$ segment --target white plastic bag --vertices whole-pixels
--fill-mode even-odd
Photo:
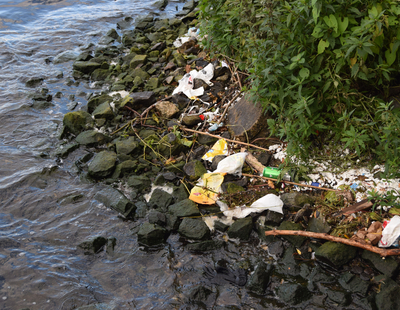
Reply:
[[[179,84],[177,88],[173,91],[172,95],[181,92],[185,94],[188,98],[200,96],[204,94],[204,88],[202,87],[193,90],[193,81],[195,78],[200,79],[207,83],[208,85],[213,86],[213,83],[209,81],[213,78],[214,74],[214,67],[212,63],[210,63],[203,69],[199,71],[195,70],[190,71],[189,73],[185,74],[181,80],[179,80]]]
[[[249,207],[244,205],[238,207],[234,209],[230,209],[225,203],[218,201],[217,202],[223,214],[229,218],[243,218],[247,216],[252,213],[260,213],[266,210],[269,210],[283,214],[282,207],[283,209],[283,201],[277,196],[273,194],[269,194],[264,196],[256,201]]]
[[[384,228],[382,232],[382,237],[380,241],[379,242],[379,247],[385,247],[383,248],[389,247],[393,245],[400,235],[400,216],[395,215]]]
[[[222,173],[233,174],[239,176],[241,176],[243,164],[244,164],[247,153],[245,152],[240,152],[242,153],[237,153],[229,156],[225,158],[218,163],[217,168],[214,172],[215,173]]]

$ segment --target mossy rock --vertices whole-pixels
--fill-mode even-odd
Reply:
[[[70,112],[65,114],[63,120],[63,124],[65,128],[65,130],[72,134],[77,135],[83,131],[93,127],[94,123],[94,122],[90,114],[84,111],[77,111],[75,112]]]

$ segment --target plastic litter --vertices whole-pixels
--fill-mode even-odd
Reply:
[[[198,183],[192,189],[190,194],[189,199],[197,203],[202,204],[215,204],[218,198],[218,195],[221,191],[221,185],[224,179],[224,173],[205,173],[200,179]]]
[[[185,35],[176,39],[173,43],[173,45],[177,48],[181,47],[184,43],[188,42],[193,37],[197,39],[199,38],[200,29],[193,27],[191,27]]]
[[[229,156],[218,163],[217,168],[214,172],[215,173],[224,173],[231,174],[239,176],[241,176],[242,172],[242,168],[246,158],[247,154],[246,152],[241,152]]]
[[[221,123],[217,124],[219,123],[216,123],[209,127],[209,129],[208,129],[210,132],[215,131],[219,128],[223,126],[223,125],[222,121]]]
[[[253,203],[250,207],[244,205],[238,207],[234,209],[230,209],[224,202],[218,201],[217,202],[223,214],[229,218],[235,217],[236,218],[243,218],[247,216],[252,213],[259,213],[264,211],[269,210],[283,214],[282,207],[283,209],[283,201],[277,196],[273,194],[267,194]]]
[[[384,221],[383,226],[382,237],[378,245],[380,247],[386,248],[387,247],[394,246],[398,247],[400,245],[395,243],[398,238],[399,238],[400,234],[400,216],[395,215],[390,221]]]
[[[204,94],[204,88],[202,87],[193,90],[193,80],[197,78],[202,80],[212,87],[213,83],[209,81],[213,78],[214,74],[214,67],[212,63],[210,63],[203,69],[199,71],[193,70],[183,76],[181,80],[179,80],[179,84],[177,88],[173,91],[172,95],[176,94],[180,92],[184,93],[188,98],[196,97],[200,96]]]
[[[228,150],[227,143],[225,139],[219,139],[213,146],[202,158],[204,160],[208,160],[206,161],[212,162],[212,160],[215,156],[220,155],[226,155],[228,154]]]

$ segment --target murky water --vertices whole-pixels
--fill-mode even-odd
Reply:
[[[1,0],[0,5],[0,266],[0,309],[72,309],[94,303],[107,303],[115,309],[196,309],[201,307],[188,300],[187,293],[194,285],[207,282],[203,268],[223,264],[227,266],[254,265],[260,260],[268,260],[270,256],[256,241],[243,244],[239,247],[231,241],[221,250],[202,255],[196,255],[185,250],[177,234],[170,235],[165,246],[150,252],[139,247],[134,232],[139,224],[121,219],[116,212],[103,207],[92,198],[102,185],[88,183],[80,179],[74,162],[85,150],[78,151],[63,161],[57,161],[53,154],[57,145],[57,130],[72,100],[79,107],[86,103],[87,95],[99,90],[84,82],[71,84],[72,61],[54,65],[54,57],[65,51],[79,52],[90,43],[96,43],[102,35],[125,17],[135,18],[154,10],[154,0]],[[214,295],[213,308],[230,309],[290,309],[270,292],[265,296],[257,296],[248,292],[243,286],[226,282],[211,286]],[[89,237],[98,235],[117,238],[114,255],[103,252],[96,255],[85,255],[77,249],[76,245]],[[47,88],[53,96],[52,105],[42,110],[32,105],[32,94],[37,90],[24,84],[32,78],[42,78],[44,82],[37,88]],[[309,309],[329,309],[319,293],[303,307]],[[171,1],[163,14],[171,16],[184,4],[179,1]],[[59,99],[53,95],[57,92],[63,93]]]

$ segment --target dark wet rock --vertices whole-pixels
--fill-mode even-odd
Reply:
[[[294,193],[285,193],[281,195],[281,199],[284,203],[285,205],[299,207],[303,207],[308,202],[311,206],[313,203],[313,198],[305,194],[293,192]]]
[[[116,244],[117,239],[115,237],[111,237],[107,239],[106,249],[106,253],[109,255],[113,255],[114,253],[114,251]]]
[[[83,200],[84,196],[83,194],[71,194],[73,195],[68,195],[63,197],[58,200],[58,202],[60,205],[64,205],[73,204]]]
[[[163,228],[155,224],[147,223],[143,223],[139,230],[138,235],[138,243],[143,244],[148,246],[152,246],[164,243],[166,239],[167,233],[167,231]]]
[[[187,295],[187,299],[190,301],[196,301],[204,303],[204,306],[208,305],[206,304],[211,304],[215,301],[216,297],[216,293],[215,293],[209,289],[201,285],[196,285],[195,287],[191,288]]]
[[[189,199],[185,199],[168,207],[168,212],[179,218],[195,216],[199,216],[200,214],[199,210],[196,203]]]
[[[126,160],[119,164],[117,164],[117,165],[114,172],[112,176],[112,178],[119,178],[130,174],[136,171],[138,162],[137,160]]]
[[[65,128],[66,131],[75,135],[77,135],[83,131],[93,127],[94,123],[93,119],[92,119],[90,114],[84,111],[78,111],[74,112],[70,112],[65,114],[63,120],[63,124]]]
[[[11,238],[7,237],[0,236],[0,247],[3,248],[16,248],[20,247],[20,242],[17,241]]]
[[[400,294],[400,286],[394,281],[389,277],[385,275],[375,277],[374,281],[380,284],[380,290],[378,294],[376,294],[375,301],[377,309],[382,310],[395,310],[399,309],[399,302],[398,302]]]
[[[79,144],[77,143],[70,143],[63,145],[59,146],[55,152],[55,156],[63,158],[67,157],[68,155],[78,148],[79,148]]]
[[[365,296],[367,293],[370,285],[369,281],[362,280],[359,276],[347,272],[347,273],[342,274],[339,278],[339,282],[342,287],[347,290],[351,291],[351,292],[360,294],[361,296]]]
[[[99,69],[94,70],[92,74],[91,75],[91,79],[94,81],[103,81],[107,78],[110,73],[108,69],[103,69],[99,68]]]
[[[29,79],[25,82],[25,84],[28,88],[29,87],[33,88],[39,86],[44,80],[43,78],[39,77],[33,77]]]
[[[362,254],[362,258],[368,261],[380,272],[392,278],[397,275],[399,268],[398,262],[393,258],[394,257],[389,256],[384,259],[378,254],[365,250],[364,250]]]
[[[127,182],[128,186],[135,188],[138,192],[141,192],[149,188],[151,184],[151,181],[147,176],[143,175],[134,175],[130,176]]]
[[[143,64],[147,61],[147,55],[135,55],[133,59],[131,60],[130,64],[130,68],[134,68],[133,69],[137,67],[138,65]]]
[[[164,226],[166,224],[167,220],[165,213],[160,212],[156,210],[150,210],[148,215],[148,219],[150,224],[156,224],[160,226]]]
[[[150,91],[154,91],[158,88],[160,84],[160,80],[156,77],[151,77],[147,82],[145,88],[145,90]]]
[[[283,221],[278,228],[278,230],[303,230],[303,228],[301,224],[299,223],[295,223],[288,221]],[[286,236],[282,235],[281,237],[284,239],[285,239],[291,243],[295,246],[300,247],[306,239],[306,237],[300,236]]]
[[[210,136],[204,135],[199,135],[198,138],[198,143],[204,145],[209,146],[215,144],[215,142],[219,139]]]
[[[164,156],[168,158],[171,156],[178,155],[187,148],[185,145],[181,144],[181,142],[174,133],[171,132],[163,137],[160,141],[158,145],[158,151]]]
[[[90,98],[87,104],[87,108],[89,113],[91,113],[101,104],[107,102],[107,103],[111,103],[113,100],[113,98],[111,96],[107,95],[101,95],[99,96],[98,96]]]
[[[269,210],[267,210],[264,217],[264,225],[275,226],[277,226],[283,221],[284,215],[280,213]]]
[[[63,63],[68,61],[75,60],[79,57],[79,52],[73,51],[64,51],[56,56],[53,61],[54,64]]]
[[[331,226],[328,224],[323,220],[323,219],[314,217],[310,219],[308,224],[307,231],[309,231],[317,233],[327,233],[331,230]]]
[[[132,104],[133,108],[142,106],[147,107],[156,102],[156,100],[154,92],[150,91],[146,91],[144,92],[135,92],[130,94],[130,96],[133,100]]]
[[[203,174],[207,173],[207,171],[203,164],[200,160],[195,160],[187,163],[184,167],[184,172],[185,172],[188,177],[189,175],[190,180],[194,181],[199,179]]]
[[[212,159],[212,163],[210,168],[212,171],[216,170],[219,163],[221,161],[227,157],[228,156],[222,155],[217,155]]]
[[[281,263],[276,266],[276,272],[284,277],[290,276],[295,277],[295,276],[299,276],[301,271],[300,268],[299,264],[296,262],[295,257],[295,253],[297,253],[296,249],[292,246],[289,246],[285,251],[283,256],[280,262]]]
[[[101,236],[96,236],[80,243],[78,246],[78,248],[80,248],[84,250],[85,251],[84,254],[88,255],[97,253],[106,245],[107,241],[107,239]]]
[[[331,242],[326,242],[320,247],[316,250],[315,255],[318,259],[324,262],[334,266],[339,267],[345,264],[349,261],[355,257],[357,250],[356,248],[344,244]]]
[[[341,306],[346,306],[350,304],[351,302],[351,294],[348,292],[342,290],[327,288],[328,287],[319,286],[321,287],[321,291],[327,295],[330,300],[337,304]]]
[[[229,227],[229,225],[222,223],[223,222],[217,220],[217,221],[214,222],[214,226],[215,230],[223,232],[227,231],[227,230]]]
[[[167,219],[167,223],[166,228],[170,231],[177,231],[179,228],[180,222],[181,224],[181,219],[176,216],[172,214],[167,213],[166,215]]]
[[[102,145],[110,141],[111,139],[107,136],[95,130],[86,130],[88,131],[81,132],[76,138],[76,142],[77,142],[81,145],[85,145],[90,147],[95,146]]]
[[[119,306],[112,303],[111,304],[103,303],[94,303],[96,304],[91,304],[84,306],[82,306],[74,309],[78,310],[117,310]],[[24,310],[28,310],[30,309],[26,309]],[[25,309],[20,309],[23,310]]]
[[[221,285],[230,284],[235,285],[242,286],[246,285],[247,281],[247,275],[246,270],[241,268],[235,269],[230,268],[223,266],[217,265],[215,269],[207,266],[203,267],[204,273],[205,278],[208,279],[211,284]]]
[[[129,136],[127,139],[123,139],[115,143],[116,149],[116,151],[118,155],[122,154],[129,155],[133,153],[137,150],[138,150],[139,144],[133,136]]]
[[[284,249],[283,242],[280,240],[273,242],[268,245],[268,253],[277,257],[281,257],[284,252],[285,248]]]
[[[126,217],[131,217],[137,207],[129,200],[118,190],[111,187],[108,187],[96,193],[94,197],[96,200],[104,204],[105,206],[114,210]]]
[[[114,114],[109,103],[107,102],[105,102],[96,107],[92,114],[95,119],[99,119],[101,118],[108,119],[112,119],[114,116]]]
[[[266,121],[267,117],[265,113],[264,113],[260,104],[256,104],[250,100],[249,95],[246,95],[228,111],[227,116],[227,122],[228,128],[232,136],[242,140],[251,139],[255,137],[261,130],[267,130],[266,126],[267,122]]]
[[[104,178],[111,175],[115,168],[117,157],[116,153],[109,151],[103,151],[101,152],[96,154],[94,158],[90,163],[88,167],[88,171],[89,175],[95,178]]]
[[[150,199],[148,203],[148,205],[152,208],[158,209],[162,211],[165,211],[170,204],[172,203],[173,199],[172,195],[165,191],[159,188],[156,188],[153,192]]]
[[[267,264],[263,262],[260,262],[256,267],[253,273],[251,274],[246,286],[247,289],[254,293],[261,295],[265,294],[265,291],[270,281],[270,277],[272,273],[273,269],[273,265],[271,264]]]
[[[229,238],[237,238],[241,240],[249,240],[253,225],[252,220],[249,216],[249,218],[245,218],[237,220],[231,225],[227,231]]]
[[[199,219],[188,218],[184,218],[179,226],[179,228],[178,232],[183,236],[189,239],[202,240],[210,237],[210,231],[208,227],[203,220]]]
[[[185,67],[186,65],[186,61],[182,54],[177,53],[173,54],[174,60],[174,61],[178,67]]]
[[[135,203],[136,210],[135,214],[137,218],[144,218],[146,217],[149,210],[148,206],[147,205],[144,201],[139,201]]]
[[[82,61],[75,61],[73,65],[73,69],[83,73],[86,74],[90,74],[95,70],[100,68],[101,66],[101,64],[96,62]]]
[[[302,286],[299,284],[284,283],[280,285],[275,289],[275,290],[278,297],[283,301],[289,304],[295,305],[307,300],[311,297],[311,293],[308,291],[306,287]]]
[[[206,241],[191,243],[187,245],[186,244],[186,249],[190,251],[197,252],[202,252],[222,249],[225,243],[225,242],[221,240],[206,240]]]

